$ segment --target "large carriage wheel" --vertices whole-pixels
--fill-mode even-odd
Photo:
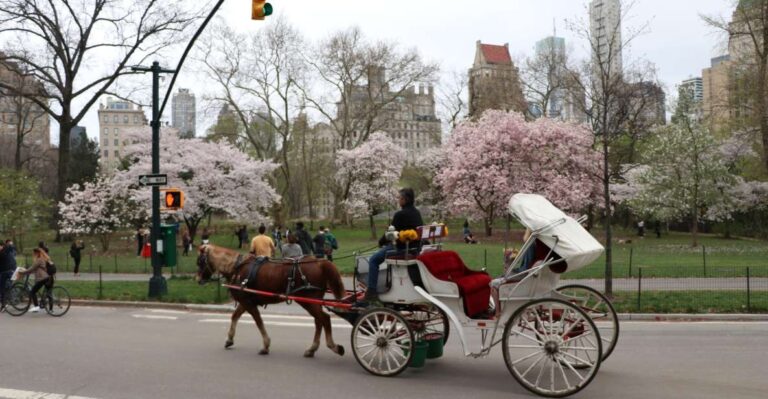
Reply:
[[[374,308],[361,315],[353,326],[351,340],[354,355],[359,364],[367,371],[378,376],[395,376],[407,368],[413,354],[415,338],[414,333],[409,324],[398,312],[385,308]]]
[[[416,340],[420,340],[425,336],[432,333],[440,333],[443,337],[443,345],[446,345],[450,332],[450,322],[444,311],[438,307],[433,305],[415,305],[413,308],[401,313],[410,324],[415,334]]]
[[[23,284],[15,283],[11,287],[6,294],[6,309],[7,313],[13,316],[21,316],[27,312],[31,305],[31,299],[29,291]]]
[[[528,390],[541,396],[554,397],[562,397],[574,394],[589,384],[598,371],[601,361],[602,345],[597,327],[588,315],[577,306],[559,299],[540,299],[525,304],[516,311],[505,326],[503,340],[504,360],[510,372],[516,380]],[[582,369],[577,369],[574,365],[581,365]]]
[[[599,331],[603,347],[603,352],[602,359],[604,362],[613,351],[618,340],[619,332],[619,324],[618,317],[614,308],[609,299],[605,297],[602,293],[590,287],[577,284],[569,284],[557,288],[556,291],[568,297],[566,300],[577,305],[588,314],[588,315],[595,323]],[[578,365],[573,366],[579,368],[584,366]]]

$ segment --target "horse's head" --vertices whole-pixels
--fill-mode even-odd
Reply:
[[[197,263],[198,269],[197,273],[196,280],[200,285],[207,283],[211,278],[214,272],[213,267],[210,262],[209,256],[210,246],[207,244],[202,244],[198,249],[198,254]]]

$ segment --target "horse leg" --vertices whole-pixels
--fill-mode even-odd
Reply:
[[[304,353],[304,357],[314,357],[315,353],[319,347],[320,340],[320,336],[322,331],[322,326],[320,321],[316,315],[313,311],[313,305],[308,304],[304,303],[299,303],[308,313],[314,317],[315,327],[315,332],[312,344],[310,346]]]
[[[264,348],[258,353],[261,355],[265,355],[269,354],[269,349],[271,341],[266,330],[262,319],[259,312],[257,304],[246,309],[251,315],[255,322],[262,336],[263,340]]]
[[[344,355],[345,351],[344,347],[333,342],[331,318],[328,314],[323,311],[320,305],[311,304],[304,308],[315,318],[316,329],[316,340],[315,344],[319,344],[320,327],[325,330],[326,342],[327,347],[331,349],[335,353],[341,356]]]
[[[240,303],[238,301],[238,305],[234,311],[231,317],[231,322],[230,327],[228,332],[228,336],[227,340],[225,344],[225,348],[230,348],[234,343],[234,338],[236,330],[237,324],[242,315],[245,311],[245,307]]]

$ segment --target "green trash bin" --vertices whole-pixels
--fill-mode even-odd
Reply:
[[[176,267],[177,265],[176,231],[178,227],[174,224],[162,224],[160,229],[163,242],[163,251],[162,255],[163,259],[163,265],[167,267]]]

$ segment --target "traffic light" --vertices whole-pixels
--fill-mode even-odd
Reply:
[[[272,15],[273,10],[272,5],[264,0],[252,0],[252,20],[264,20],[266,16]]]
[[[178,189],[167,189],[164,193],[163,205],[165,209],[182,209],[184,204],[184,196],[183,192]]]

